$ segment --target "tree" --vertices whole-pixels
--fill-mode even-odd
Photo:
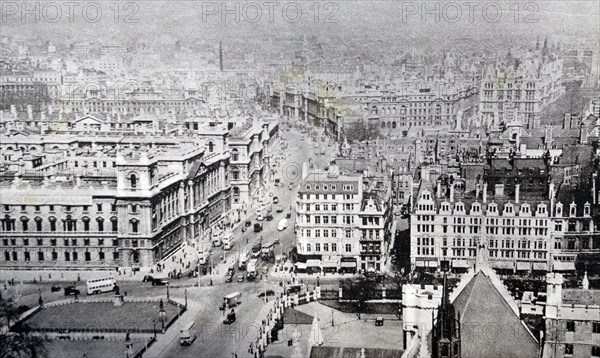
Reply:
[[[21,324],[15,324],[18,320],[20,315],[19,310],[12,304],[0,298],[0,324],[2,327],[0,335],[0,358],[37,358],[46,356],[46,351],[41,338],[31,335],[28,326]],[[12,329],[8,329],[12,324]],[[4,328],[6,324],[6,330]]]
[[[350,279],[347,279],[342,282],[342,287],[344,294],[344,298],[351,300],[354,304],[359,320],[361,313],[365,313],[366,307],[366,301],[373,297],[376,289],[377,283],[374,278],[363,275],[354,280]]]
[[[357,141],[361,142],[367,140],[372,140],[378,138],[380,135],[379,130],[377,126],[372,126],[364,121],[360,120],[354,122],[348,123],[344,128],[345,135],[349,143],[350,142]]]

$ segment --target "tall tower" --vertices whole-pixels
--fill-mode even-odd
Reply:
[[[223,70],[223,56],[222,41],[220,41],[219,44],[219,66],[221,73]]]
[[[460,314],[456,312],[454,306],[450,303],[447,282],[447,277],[444,273],[443,295],[441,305],[438,309],[437,318],[434,319],[432,333],[432,358],[461,358]]]

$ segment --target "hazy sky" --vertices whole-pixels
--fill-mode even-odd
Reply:
[[[440,38],[523,33],[528,35],[549,33],[563,29],[568,33],[588,33],[597,38],[600,31],[599,0],[537,1],[435,1],[308,1],[267,1],[120,1],[116,7],[114,1],[82,1],[75,8],[70,1],[37,2],[2,1],[1,25],[5,34],[27,36],[56,37],[87,35],[94,38],[106,36],[129,38],[140,36],[158,36],[188,39],[259,36],[276,36],[307,33],[321,36],[340,35],[359,36],[363,34],[382,37],[431,36]]]

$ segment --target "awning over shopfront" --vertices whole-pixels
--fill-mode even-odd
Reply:
[[[548,271],[548,267],[547,263],[539,263],[535,262],[537,263],[533,263],[533,270],[540,271]]]
[[[437,261],[429,260],[417,260],[416,262],[416,266],[419,267],[425,267],[436,268],[438,267],[438,263]]]
[[[516,266],[517,270],[522,271],[529,271],[531,268],[531,264],[528,262],[517,262]]]
[[[496,262],[492,262],[492,268],[499,269],[503,269],[510,270],[514,269],[514,263],[511,261],[494,261]]]
[[[452,267],[455,268],[467,268],[467,270],[470,266],[469,263],[465,260],[453,260],[452,263]]]
[[[356,262],[352,262],[344,261],[345,262],[341,262],[341,267],[346,268],[356,268],[357,264]]]
[[[554,261],[553,264],[553,270],[556,271],[575,271],[575,265],[574,261]]]
[[[308,267],[319,267],[321,266],[321,262],[320,260],[316,260],[310,259],[312,260],[307,260],[306,265]]]
[[[339,263],[338,260],[325,260],[327,261],[323,261],[322,266],[325,267],[337,267]]]
[[[300,270],[306,270],[307,266],[306,263],[303,263],[299,262],[295,264],[297,269]]]

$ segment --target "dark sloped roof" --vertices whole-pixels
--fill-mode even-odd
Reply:
[[[574,304],[597,305],[600,301],[600,290],[589,290],[579,289],[563,289],[563,303],[568,304]]]
[[[313,321],[313,316],[307,314],[296,310],[292,308],[286,308],[284,312],[283,321],[284,319],[285,324],[305,324],[310,325]]]
[[[538,344],[489,279],[481,270],[471,280],[460,293],[453,303],[456,309],[460,312],[461,324],[461,350],[463,358],[497,357],[534,358],[538,356]]]

